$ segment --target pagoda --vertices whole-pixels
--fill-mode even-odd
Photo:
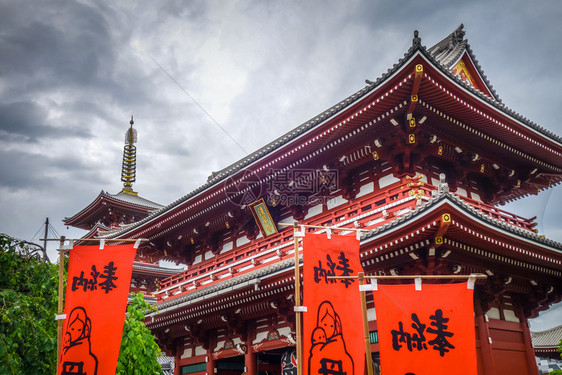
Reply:
[[[87,230],[88,232],[82,239],[91,239],[110,234],[133,224],[145,218],[163,206],[141,197],[131,188],[136,179],[136,154],[137,130],[133,128],[134,122],[131,116],[129,129],[125,132],[125,144],[124,148],[121,179],[123,183],[123,189],[118,194],[111,194],[103,191],[86,207],[71,217],[63,219],[65,225]],[[158,266],[158,259],[152,259],[138,252],[133,267],[133,274],[131,284],[131,292],[139,292],[144,294],[147,299],[152,300],[152,294],[157,288],[159,281],[176,273],[180,270]],[[86,241],[77,241],[76,244],[87,245]]]
[[[281,356],[295,346],[294,228],[279,224],[299,224],[364,229],[360,249],[362,266],[367,275],[439,275],[485,273],[489,278],[477,282],[474,296],[476,344],[479,374],[538,374],[527,320],[562,299],[562,244],[538,235],[535,221],[500,209],[502,204],[533,195],[560,183],[562,179],[562,139],[505,106],[486,77],[467,40],[462,25],[431,48],[424,47],[416,30],[411,47],[397,63],[375,81],[367,81],[363,88],[255,152],[212,175],[204,185],[146,217],[111,232],[98,232],[98,238],[149,238],[140,249],[146,256],[184,263],[188,269],[161,282],[157,295],[159,313],[148,316],[146,323],[166,353],[175,357],[176,374],[257,374],[264,371],[281,375]],[[262,198],[277,226],[272,233],[262,230],[249,208]],[[377,322],[372,297],[367,300],[372,355],[376,362],[379,356]]]

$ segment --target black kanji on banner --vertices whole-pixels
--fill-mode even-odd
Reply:
[[[340,252],[338,256],[338,263],[335,263],[332,259],[330,255],[326,255],[325,267],[319,259],[318,266],[314,266],[314,281],[317,283],[324,281],[326,284],[339,282],[344,284],[346,288],[356,280],[352,279],[328,279],[328,277],[333,276],[349,276],[355,273],[351,267],[350,269],[349,261],[344,252]]]
[[[421,323],[416,313],[411,314],[412,323],[411,326],[415,332],[411,333],[404,330],[403,324],[400,320],[398,330],[392,330],[392,346],[394,350],[399,351],[405,343],[407,351],[419,350],[428,350],[428,343],[435,350],[439,351],[441,357],[456,347],[447,340],[455,335],[447,330],[448,326],[446,324],[450,318],[445,318],[441,309],[437,309],[434,315],[430,316],[431,324],[427,329],[425,324]],[[424,332],[436,335],[432,340],[426,341]]]
[[[114,266],[114,262],[110,262],[105,266],[103,268],[103,272],[98,271],[95,265],[91,265],[90,278],[84,276],[84,271],[81,271],[80,276],[73,277],[72,284],[72,291],[77,291],[81,286],[84,292],[97,290],[98,286],[107,294],[118,286],[114,282],[119,278],[115,276],[117,268]]]

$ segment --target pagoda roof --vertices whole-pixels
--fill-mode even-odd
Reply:
[[[116,194],[107,193],[102,190],[98,196],[86,207],[71,217],[64,218],[64,223],[67,225],[89,230],[102,229],[107,230],[116,229],[106,223],[98,223],[106,213],[109,208],[119,208],[137,214],[139,219],[143,218],[150,212],[161,208],[164,206],[134,194],[126,193],[122,191]]]
[[[193,191],[135,223],[132,227],[112,233],[108,237],[127,235],[146,235],[147,230],[138,230],[146,226],[184,210],[184,205],[195,205],[218,195],[221,181],[224,185],[232,179],[243,179],[248,171],[271,158],[268,168],[273,168],[280,160],[293,153],[303,158],[311,153],[311,140],[285,154],[281,155],[293,143],[311,137],[313,142],[324,136],[333,137],[341,135],[346,128],[335,130],[343,125],[361,125],[371,109],[371,105],[362,106],[374,99],[378,104],[377,94],[382,93],[381,100],[391,92],[410,93],[401,85],[413,77],[411,72],[402,72],[406,67],[419,62],[423,62],[443,76],[447,85],[454,88],[461,97],[455,96],[438,82],[432,82],[427,88],[433,94],[445,95],[448,106],[465,106],[472,113],[478,113],[489,126],[492,120],[478,108],[486,108],[501,117],[508,125],[497,122],[494,136],[501,136],[519,142],[513,150],[522,149],[527,153],[527,159],[537,162],[540,157],[549,162],[551,185],[559,183],[562,179],[562,138],[543,128],[507,107],[500,101],[477,62],[467,41],[463,39],[459,43],[459,35],[465,36],[461,26],[447,37],[429,49],[422,45],[416,30],[411,47],[396,64],[374,82],[367,80],[366,86],[323,112],[249,155],[221,170],[211,174],[206,183]],[[465,52],[469,55],[490,91],[491,96],[463,81],[450,72],[449,67]],[[392,102],[399,105],[391,104],[382,105],[387,115],[402,106],[401,102]],[[423,104],[427,110],[432,110],[439,115],[444,114],[428,104]],[[321,134],[321,130],[337,121],[340,122]],[[536,145],[539,140],[543,146],[544,152]],[[514,128],[509,133],[504,130],[510,126]],[[329,139],[324,139],[322,144],[327,145]],[[482,138],[486,135],[476,130]],[[515,198],[529,194],[523,193]],[[349,118],[344,116],[353,113]]]
[[[535,349],[557,349],[559,344],[562,339],[562,325],[543,331],[535,332],[531,332],[532,344]]]

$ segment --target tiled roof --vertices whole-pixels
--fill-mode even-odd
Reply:
[[[465,32],[463,29],[464,25],[462,23],[457,29],[441,41],[428,49],[426,50],[433,58],[437,62],[448,70],[452,68],[455,63],[461,58],[462,54],[466,51],[483,80],[486,86],[490,91],[495,100],[501,103],[501,101],[484,73],[469,44],[468,40],[464,39]]]
[[[558,326],[545,331],[535,332],[531,332],[532,342],[534,349],[545,348],[556,348],[559,344],[562,339],[562,325]]]
[[[439,190],[435,191],[435,195],[430,199],[409,212],[366,233],[362,237],[363,240],[379,234],[413,217],[434,206],[445,199],[463,211],[491,225],[502,229],[511,233],[543,245],[562,250],[562,243],[557,242],[543,237],[533,232],[507,223],[501,220],[492,217],[480,211],[476,208],[467,203],[454,194],[449,192],[446,184],[441,184]]]
[[[172,275],[176,274],[183,271],[183,268],[168,268],[155,265],[151,265],[138,263],[134,263],[133,265],[133,269],[136,270],[152,271],[153,272],[164,273]]]
[[[451,68],[454,63],[459,59],[468,45],[468,41],[464,37],[465,34],[462,23],[458,28],[445,38],[427,50],[434,58],[438,62],[447,68]]]
[[[139,196],[126,193],[121,191],[120,193],[114,194],[105,193],[103,194],[114,199],[120,201],[142,207],[153,209],[159,209],[163,207],[163,206],[159,204]]]
[[[137,195],[133,195],[122,192],[122,191],[116,194],[111,194],[106,192],[102,190],[100,193],[90,204],[74,215],[70,217],[65,217],[64,222],[67,223],[72,221],[79,217],[93,207],[95,207],[97,202],[101,199],[107,199],[132,205],[136,206],[143,209],[147,209],[147,211],[159,210],[164,206],[141,197]]]

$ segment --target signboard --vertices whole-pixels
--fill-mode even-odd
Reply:
[[[260,230],[265,238],[271,235],[278,233],[277,228],[270,214],[266,204],[263,197],[255,202],[250,204],[249,207]]]

